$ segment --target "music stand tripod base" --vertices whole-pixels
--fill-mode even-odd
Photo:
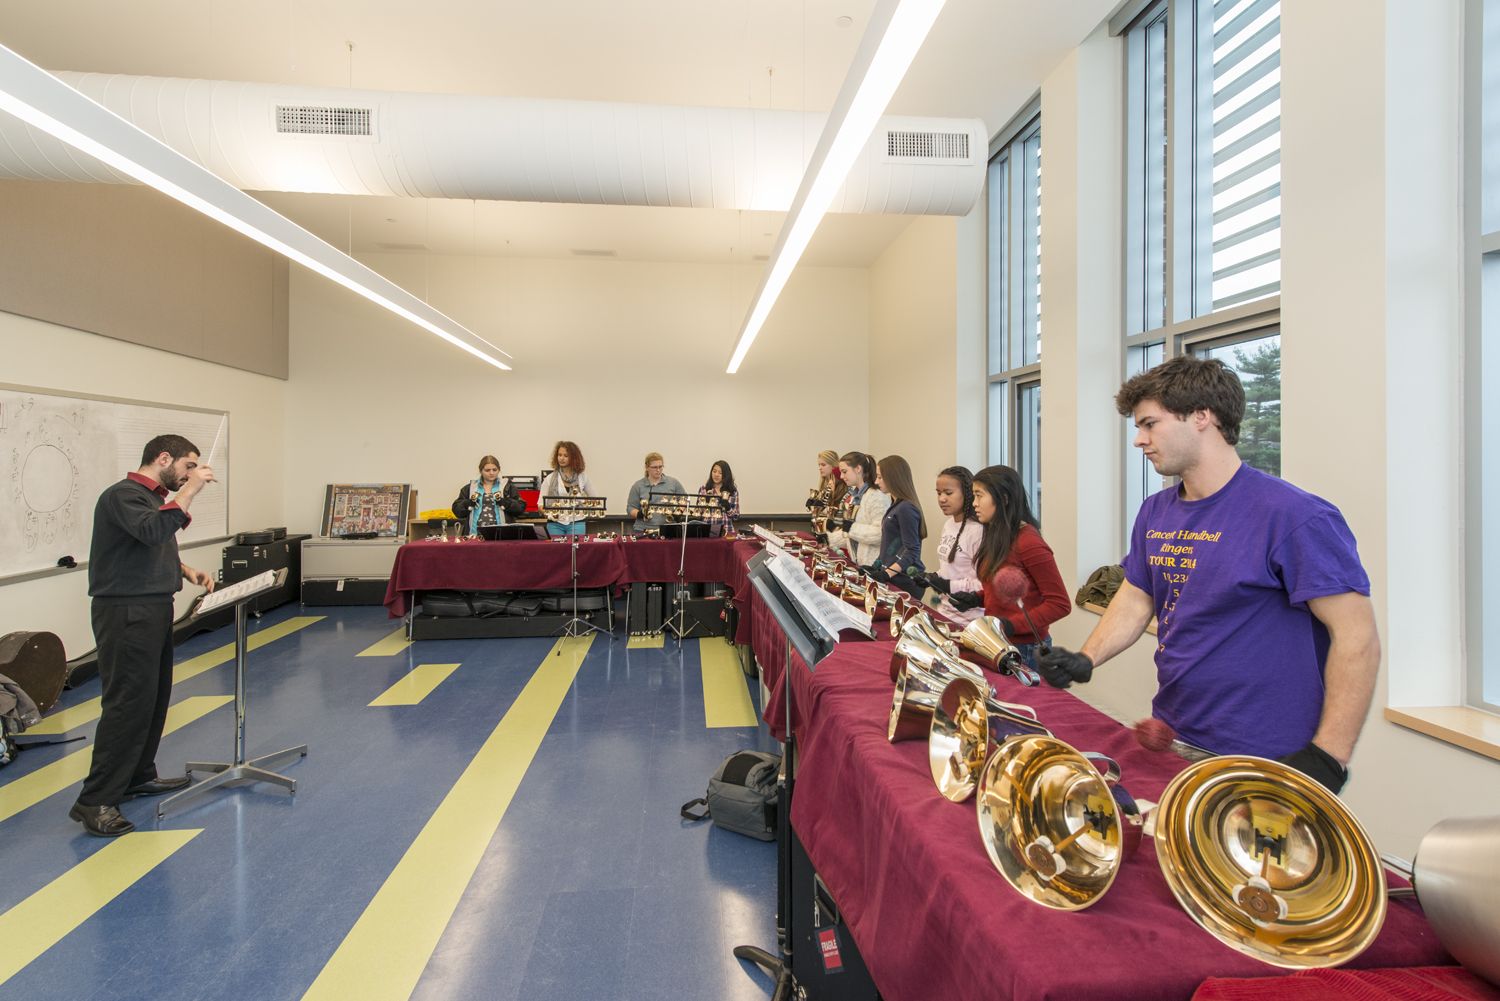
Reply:
[[[159,818],[209,792],[237,781],[265,782],[286,788],[290,793],[295,793],[296,781],[270,770],[276,765],[291,759],[305,757],[308,751],[306,744],[250,760],[245,759],[246,684],[247,622],[247,603],[256,596],[283,584],[288,570],[282,569],[267,585],[235,592],[225,588],[231,594],[235,616],[235,657],[234,702],[236,721],[234,760],[226,763],[188,762],[186,772],[212,772],[217,774],[196,785],[192,785],[159,803],[157,813]]]
[[[188,801],[215,789],[237,781],[264,782],[286,788],[291,794],[296,792],[296,780],[269,770],[285,761],[306,756],[308,752],[306,744],[240,763],[187,762],[186,772],[212,772],[216,774],[202,782],[191,786],[161,802],[158,806],[157,816],[162,819],[170,811],[186,805]]]

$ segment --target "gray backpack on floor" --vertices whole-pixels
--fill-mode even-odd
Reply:
[[[777,826],[777,778],[781,763],[780,756],[764,752],[741,750],[727,757],[710,778],[706,797],[692,800],[681,807],[680,814],[685,820],[698,821],[711,817],[717,827],[764,841],[775,841]],[[702,814],[694,814],[690,808],[700,805],[706,806]]]

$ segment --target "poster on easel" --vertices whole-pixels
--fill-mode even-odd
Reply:
[[[325,537],[370,536],[385,538],[404,536],[408,519],[414,517],[416,494],[411,484],[329,484],[326,488],[321,534]]]

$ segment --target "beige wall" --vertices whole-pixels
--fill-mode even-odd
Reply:
[[[957,220],[951,217],[920,217],[876,260],[870,270],[869,357],[869,388],[870,410],[868,448],[877,458],[898,453],[910,463],[929,534],[923,553],[925,565],[935,568],[943,517],[933,497],[936,471],[955,463],[957,447],[955,396],[958,342]]]
[[[230,486],[231,532],[284,523],[282,513],[284,383],[280,380],[7,313],[0,313],[0,369],[6,382],[55,390],[229,410],[234,469]],[[71,658],[94,647],[89,618],[86,572],[82,569],[0,585],[0,634],[21,629],[57,632]],[[221,567],[220,543],[182,551],[185,563],[210,571]],[[179,597],[179,611],[198,590],[188,586]]]
[[[287,260],[246,237],[152,189],[137,185],[0,180],[0,219],[4,220],[5,239],[0,242],[0,310],[261,374],[284,378],[287,373]]]
[[[717,458],[730,462],[739,483],[743,512],[798,512],[816,480],[816,454],[823,449],[864,447],[867,433],[869,272],[865,269],[799,268],[736,377],[724,374],[730,347],[760,270],[713,265],[372,255],[364,262],[515,355],[515,372],[496,371],[332,284],[297,268],[293,273],[291,374],[287,386],[286,514],[293,529],[312,530],[320,515],[324,483],[383,480],[415,482],[422,509],[447,507],[484,453],[496,454],[508,474],[534,473],[547,462],[554,440],[574,439],[586,456],[589,477],[619,512],[649,450],[665,454],[667,472],[695,490]]]

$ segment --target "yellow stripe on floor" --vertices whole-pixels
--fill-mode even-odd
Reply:
[[[0,787],[0,822],[83,780],[87,776],[92,758],[92,745],[88,745]],[[233,701],[233,695],[192,697],[170,706],[163,734],[168,734],[189,724],[217,708]],[[227,750],[233,739],[226,727],[225,741]]]
[[[27,729],[26,735],[62,734],[96,720],[101,712],[101,698],[95,698],[74,706],[51,714],[43,718],[40,724]]]
[[[746,682],[746,677],[734,648],[720,638],[705,638],[699,640],[703,685],[706,726],[710,728],[725,727],[753,727],[759,724]]]
[[[199,834],[201,829],[152,832],[136,832],[119,837],[0,916],[0,926],[4,927],[5,948],[0,951],[0,985],[5,982]]]
[[[412,641],[406,637],[406,627],[403,625],[387,636],[355,656],[362,657],[377,657],[392,656],[402,652],[412,645]]]
[[[49,715],[39,724],[26,730],[27,735],[62,734],[96,720],[101,712],[101,698],[96,698]],[[232,643],[178,664],[174,668],[174,684],[197,675],[208,669],[233,660],[234,648]],[[253,650],[320,620],[322,616],[310,617],[296,617],[276,626],[251,634],[247,645],[249,650]],[[388,637],[370,650],[389,642],[392,637]]]
[[[196,676],[216,666],[232,661],[234,657],[234,644],[232,642],[221,647],[175,665],[173,679],[175,684]],[[250,634],[248,638],[247,651],[251,651],[322,620],[324,616],[298,616]]]
[[[627,649],[658,648],[664,648],[664,634],[632,635],[627,640]]]
[[[415,987],[560,706],[592,642],[593,636],[560,639],[472,760],[304,996],[302,1001],[407,1001]]]
[[[458,667],[458,662],[449,664],[427,664],[419,665],[370,703],[369,706],[417,705]]]

